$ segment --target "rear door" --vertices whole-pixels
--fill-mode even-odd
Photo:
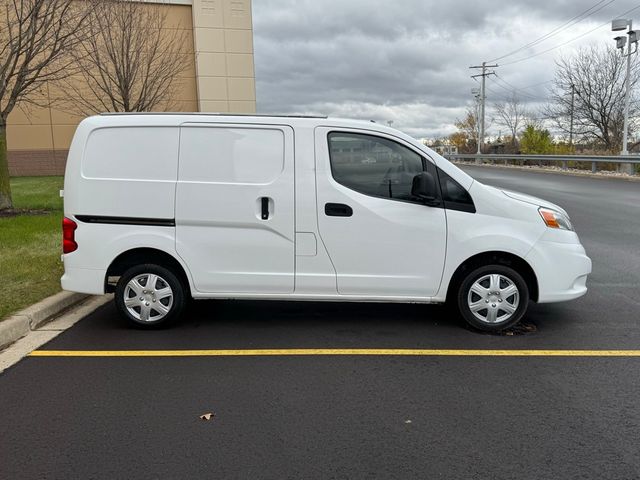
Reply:
[[[176,196],[176,248],[191,272],[197,291],[207,293],[289,293],[294,291],[294,175],[293,130],[287,126],[265,126],[201,124],[185,124],[181,127],[178,178]]]
[[[336,271],[338,294],[379,297],[433,297],[439,288],[445,261],[447,227],[445,210],[439,206],[428,206],[411,195],[413,176],[425,170],[437,178],[436,166],[418,151],[396,138],[375,132],[339,129],[316,128],[317,213],[320,233]]]

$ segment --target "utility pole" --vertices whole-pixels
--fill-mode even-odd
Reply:
[[[498,67],[497,63],[489,66],[486,62],[482,62],[482,65],[468,67],[474,69],[481,69],[482,73],[474,75],[471,78],[482,77],[480,96],[480,132],[477,144],[477,153],[479,156],[482,152],[482,147],[484,143],[485,131],[485,109],[486,89],[485,82],[487,76],[496,73],[492,71],[487,73],[488,68]],[[476,163],[481,163],[480,158],[476,158]]]

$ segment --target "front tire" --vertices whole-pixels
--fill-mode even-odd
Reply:
[[[162,266],[154,264],[144,264],[131,267],[121,276],[116,286],[115,297],[116,306],[123,317],[133,326],[140,328],[154,328],[168,325],[177,319],[185,308],[185,288],[173,272]]]
[[[493,332],[500,331],[515,325],[521,320],[527,311],[529,300],[529,289],[523,277],[512,268],[502,265],[487,265],[474,269],[461,282],[457,297],[457,304],[459,312],[469,325],[479,330]]]

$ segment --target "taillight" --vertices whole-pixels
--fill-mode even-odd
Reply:
[[[63,253],[66,254],[74,251],[79,247],[75,241],[75,231],[77,228],[77,224],[72,220],[68,218],[64,217],[62,222],[63,236]]]

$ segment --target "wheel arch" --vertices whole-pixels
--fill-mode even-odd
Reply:
[[[501,251],[489,251],[474,255],[463,261],[457,268],[452,276],[448,286],[446,298],[448,302],[453,299],[461,282],[462,282],[466,274],[476,268],[481,266],[493,264],[508,266],[517,271],[524,279],[529,290],[530,299],[537,302],[538,298],[539,290],[537,277],[531,265],[524,259],[512,253]]]
[[[115,284],[109,281],[109,277],[120,277],[128,268],[138,265],[147,263],[160,265],[171,270],[176,275],[183,285],[186,293],[191,294],[191,288],[189,278],[185,267],[172,255],[162,250],[147,247],[131,249],[123,252],[112,261],[107,270],[104,281],[105,292],[110,293],[115,291]]]

